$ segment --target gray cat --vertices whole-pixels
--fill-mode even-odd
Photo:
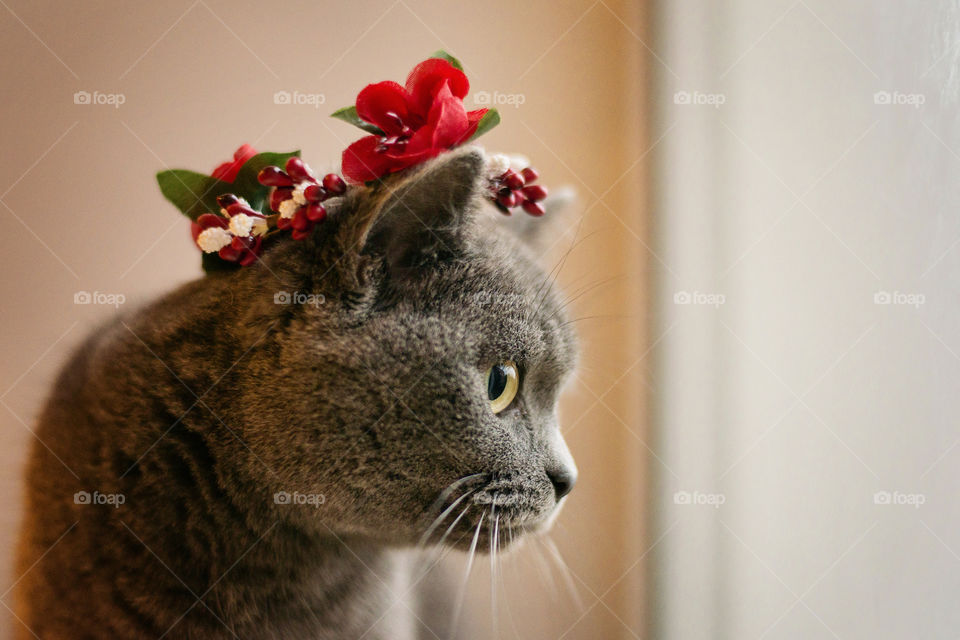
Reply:
[[[354,190],[331,209],[330,218],[305,240],[278,239],[255,265],[191,282],[130,316],[111,322],[86,341],[60,375],[36,430],[39,437],[28,464],[26,513],[19,559],[19,607],[23,636],[47,639],[124,638],[287,639],[451,637],[449,608],[426,606],[424,584],[404,557],[418,545],[485,550],[547,526],[576,478],[575,466],[558,430],[556,410],[559,391],[575,362],[575,341],[547,274],[537,267],[526,236],[547,222],[531,219],[521,234],[506,217],[482,209],[486,158],[478,148],[462,148],[443,155],[386,188]]]

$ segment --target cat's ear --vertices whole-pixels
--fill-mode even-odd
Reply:
[[[506,227],[532,250],[538,256],[548,253],[555,246],[562,243],[562,238],[574,233],[582,218],[578,213],[576,191],[571,187],[561,187],[551,191],[549,196],[541,203],[547,212],[542,216],[536,217],[525,214],[519,209],[509,216],[504,216],[498,213],[491,216],[493,224]]]
[[[474,147],[465,147],[439,156],[399,182],[390,185],[377,204],[377,211],[370,221],[365,237],[362,241],[363,253],[382,255],[390,272],[403,273],[432,264],[455,255],[462,244],[462,239],[468,228],[468,222],[478,209],[486,159],[482,150]]]

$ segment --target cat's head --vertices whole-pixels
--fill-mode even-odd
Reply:
[[[283,240],[266,252],[261,263],[227,275],[245,306],[231,331],[251,350],[238,364],[232,410],[242,425],[243,445],[231,444],[256,495],[244,498],[268,501],[269,515],[322,534],[359,535],[398,544],[414,543],[422,538],[468,547],[476,530],[487,540],[495,526],[514,535],[547,527],[576,480],[576,466],[558,428],[558,396],[575,363],[575,339],[553,287],[553,276],[538,265],[530,233],[559,234],[547,218],[512,222],[483,203],[485,156],[480,149],[464,148],[443,155],[389,186],[349,196],[308,241]]]

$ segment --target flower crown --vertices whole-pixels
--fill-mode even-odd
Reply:
[[[235,152],[233,160],[221,164],[209,175],[178,169],[159,172],[157,178],[162,194],[190,219],[193,241],[203,253],[203,269],[209,271],[246,266],[258,260],[267,239],[289,231],[295,241],[306,238],[327,217],[326,200],[341,197],[352,189],[375,188],[394,174],[400,173],[480,136],[501,122],[496,108],[466,111],[463,100],[469,91],[469,83],[458,60],[441,50],[412,69],[403,86],[391,80],[368,85],[358,94],[355,105],[340,109],[331,115],[369,133],[346,148],[341,160],[343,176],[331,172],[319,179],[301,159],[299,150],[287,153],[259,152],[246,143]],[[494,154],[489,160],[486,176],[489,199],[507,216],[517,207],[536,217],[546,212],[540,202],[548,195],[545,187],[535,183],[539,174],[522,160]]]

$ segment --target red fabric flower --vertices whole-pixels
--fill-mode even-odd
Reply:
[[[225,182],[232,183],[235,178],[244,164],[254,156],[257,155],[257,151],[249,144],[244,144],[235,151],[233,160],[221,164],[214,169],[211,176]]]
[[[343,153],[342,167],[345,177],[355,183],[363,183],[420,163],[468,140],[475,131],[480,120],[488,112],[486,108],[467,112],[463,104],[463,99],[469,91],[469,83],[464,73],[442,58],[432,58],[419,63],[409,74],[405,86],[389,81],[368,85],[359,93],[356,103],[357,113],[361,119],[379,127],[385,135],[369,135],[351,144]]]

